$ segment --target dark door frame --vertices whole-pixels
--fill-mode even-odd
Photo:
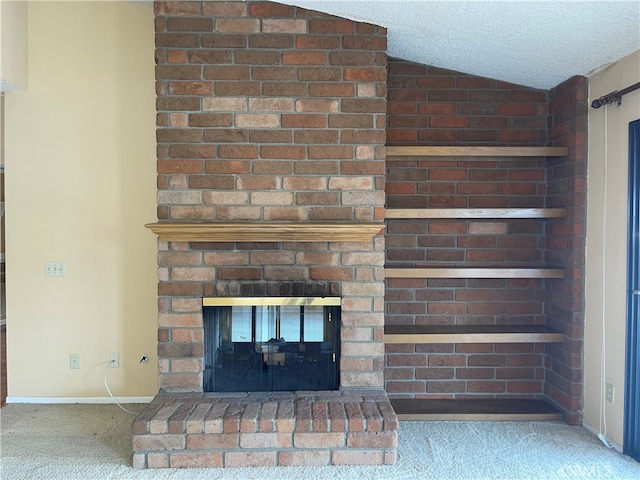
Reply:
[[[629,181],[628,204],[628,243],[627,316],[626,347],[625,390],[624,433],[624,452],[640,462],[640,322],[640,153],[640,119],[629,123]]]

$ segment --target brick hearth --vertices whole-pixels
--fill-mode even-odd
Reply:
[[[354,390],[347,392],[282,392],[215,394],[160,394],[134,422],[134,467],[139,468],[197,467],[234,467],[263,466],[395,464],[396,456],[398,420],[386,396],[382,391]]]

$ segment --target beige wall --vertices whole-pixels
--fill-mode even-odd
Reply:
[[[0,270],[4,270],[5,256],[5,233],[4,210],[4,203],[5,199],[4,190],[4,105],[5,95],[0,93]],[[0,325],[4,325],[6,321],[6,303],[5,276],[0,273]]]
[[[156,238],[142,226],[155,218],[155,119],[153,13],[150,7],[131,3],[84,2],[29,2],[29,92],[9,94],[6,99],[6,181],[7,274],[8,394],[10,399],[29,397],[107,397],[102,378],[110,352],[119,352],[121,368],[109,370],[110,387],[116,396],[151,396],[157,392]],[[67,277],[44,277],[44,261],[67,261]],[[80,370],[69,369],[70,353],[80,354]],[[151,356],[148,364],[137,361],[143,352]]]
[[[13,1],[1,0],[0,5],[0,91],[15,91],[27,89],[28,83],[27,48],[27,30],[28,6],[26,1]]]
[[[604,382],[615,386],[614,404],[603,402],[606,417],[607,437],[622,446],[623,439],[626,302],[626,274],[628,147],[628,123],[640,118],[640,91],[636,91],[623,97],[622,105],[589,109],[589,142],[586,293],[584,422],[602,432],[604,428],[603,420],[600,415],[601,397],[600,389],[602,372],[601,363],[603,319],[605,319],[604,368]],[[590,77],[590,102],[594,99],[640,81],[640,50]],[[605,131],[605,112],[607,127]]]

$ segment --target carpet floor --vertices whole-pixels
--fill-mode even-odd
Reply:
[[[572,427],[560,422],[400,422],[398,460],[396,466],[354,467],[290,467],[207,469],[172,469],[136,470],[132,468],[131,424],[134,417],[113,405],[40,405],[8,404],[0,410],[1,433],[0,442],[0,479],[5,480],[58,479],[91,480],[129,479],[152,480],[179,480],[220,479],[239,480],[262,479],[277,480],[372,479],[396,480],[425,479],[493,479],[586,479],[640,479],[640,464],[629,457],[604,447],[595,436],[582,427]],[[141,405],[127,405],[130,410],[141,410]]]

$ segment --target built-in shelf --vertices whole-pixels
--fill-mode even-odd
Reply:
[[[397,343],[409,344],[430,343],[558,343],[564,341],[564,334],[554,331],[546,326],[538,325],[389,325],[384,327],[384,344]]]
[[[417,267],[413,268],[392,268],[386,267],[385,272],[386,278],[565,278],[565,273],[563,269],[531,268],[421,268]]]
[[[384,229],[384,224],[380,223],[269,223],[176,223],[152,223],[144,225],[164,241],[171,242],[336,242],[364,242],[369,241]]]
[[[568,147],[513,147],[451,146],[386,146],[386,155],[387,159],[393,159],[393,157],[405,157],[409,156],[428,157],[441,156],[464,157],[559,157],[568,155]]]
[[[545,401],[532,399],[389,399],[400,421],[450,421],[454,420],[469,421],[538,421],[563,420],[563,415],[556,407]]]
[[[563,414],[556,407],[545,401],[534,399],[487,399],[487,395],[477,394],[485,398],[443,399],[391,399],[392,404],[399,420],[463,420],[470,421],[489,420],[493,421],[512,420],[530,421],[563,420]],[[564,334],[541,325],[386,325],[384,331],[384,344],[533,343],[559,343],[565,340]],[[569,154],[568,148],[560,147],[398,146],[386,146],[386,161],[412,162],[420,167],[419,159],[430,157],[440,162],[481,161],[537,161],[553,157],[563,157]],[[530,279],[565,278],[565,270],[552,268],[470,267],[468,263],[461,267],[385,267],[385,277],[391,279],[466,278],[485,279],[505,279],[526,278]],[[520,219],[553,219],[566,217],[568,212],[562,208],[390,208],[385,211],[385,219],[495,219],[499,220]]]
[[[568,210],[561,208],[482,208],[468,209],[460,208],[450,209],[432,208],[424,209],[412,208],[410,209],[385,209],[385,215],[386,219],[457,219],[474,218],[517,219],[526,219],[531,218],[535,219],[558,218],[562,218],[566,216]]]

